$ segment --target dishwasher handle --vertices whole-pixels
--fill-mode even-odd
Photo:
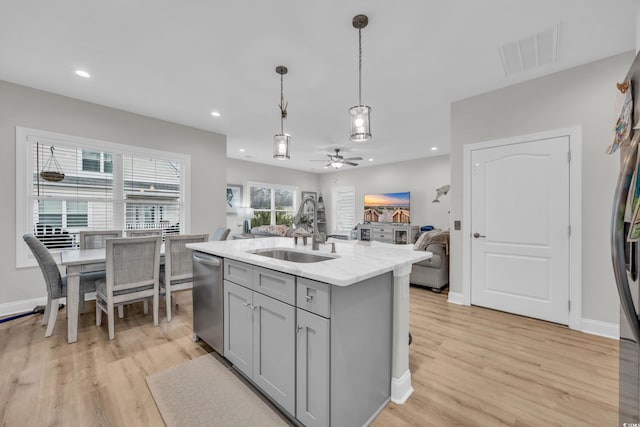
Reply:
[[[215,267],[220,267],[221,265],[221,260],[217,258],[208,258],[210,257],[204,258],[199,256],[195,254],[193,256],[193,261],[196,262],[203,264],[208,265]]]

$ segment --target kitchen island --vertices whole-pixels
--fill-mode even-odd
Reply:
[[[430,252],[414,251],[412,245],[394,245],[376,242],[334,241],[336,253],[330,253],[332,244],[321,245],[320,251],[311,251],[311,245],[295,244],[293,238],[272,238],[208,242],[188,245],[192,250],[224,258],[225,356],[261,389],[274,388],[266,392],[275,402],[305,425],[361,425],[371,421],[390,399],[396,403],[403,403],[412,393],[408,359],[409,289],[409,276],[412,264],[430,258]],[[267,342],[259,325],[243,326],[245,317],[258,317],[262,306],[266,313],[276,314],[263,320],[272,326],[278,321],[292,322],[294,334],[268,333],[269,340],[286,338],[278,343],[283,359],[298,367],[293,388],[298,390],[296,400],[299,413],[302,405],[319,401],[313,396],[299,395],[306,390],[310,393],[325,393],[323,387],[303,383],[315,377],[321,381],[316,368],[324,366],[331,372],[331,382],[326,371],[326,394],[331,396],[331,408],[325,411],[331,414],[331,420],[314,417],[318,407],[301,416],[297,415],[288,390],[288,379],[276,387],[274,381],[248,367],[243,368],[247,358],[266,357],[272,349],[257,347]],[[365,421],[355,415],[359,410],[370,411],[368,399],[380,399],[380,388],[386,395],[386,401]],[[341,408],[335,405],[340,394],[358,408]],[[252,332],[261,336],[255,343],[242,344],[241,339]],[[316,255],[327,257],[319,262],[308,262],[308,256]],[[272,375],[280,374],[280,364],[274,364]],[[359,369],[368,374],[348,378]],[[321,355],[322,343],[326,343],[327,357]],[[339,386],[347,377],[350,383],[344,387]],[[283,254],[297,262],[281,259]],[[307,371],[299,369],[307,362]]]

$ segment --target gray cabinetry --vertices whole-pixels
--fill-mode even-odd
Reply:
[[[392,273],[387,273],[344,287],[329,284],[231,260],[225,259],[224,301],[225,319],[224,356],[272,400],[301,425],[315,427],[368,425],[389,401],[391,377]]]
[[[418,226],[411,226],[407,224],[390,223],[388,224],[359,224],[357,227],[357,235],[359,240],[368,241],[377,241],[386,243],[401,244],[409,244],[414,243],[418,233]]]
[[[295,277],[242,263],[230,261],[231,268],[225,268],[225,272],[231,271],[224,283],[225,334],[224,339],[225,357],[284,409],[291,414],[295,414],[295,308],[291,305],[261,293],[265,291],[278,295],[282,295],[293,302],[295,293]],[[237,279],[243,284],[237,284],[230,281]],[[290,291],[285,288],[291,286]]]
[[[296,365],[296,417],[303,425],[311,427],[329,426],[330,372],[330,320],[297,308],[297,342]]]
[[[254,291],[253,296],[254,315],[253,324],[253,381],[257,385],[287,411],[295,414],[295,307],[258,293]]]
[[[253,377],[253,316],[251,308],[252,296],[252,291],[248,289],[225,280],[224,283],[224,312],[225,316],[224,325],[224,356],[248,377]]]

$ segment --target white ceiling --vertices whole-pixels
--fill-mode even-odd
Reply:
[[[314,2],[295,0],[250,1],[190,0],[0,0],[0,79],[67,96],[227,135],[227,156],[262,163],[322,173],[324,163],[309,160],[324,158],[338,146],[345,157],[362,156],[361,167],[449,153],[450,102],[635,49],[635,12],[633,0],[452,0],[439,2],[420,0],[326,0]],[[559,30],[558,62],[506,77],[497,47],[557,26]],[[372,106],[372,141],[365,143],[349,142],[348,109],[357,103],[358,35],[350,20],[361,12],[369,17],[369,24],[363,31],[363,103]],[[292,135],[291,161],[272,160],[272,135],[279,132],[280,81],[274,67],[282,64],[290,69],[284,80],[284,96],[289,105],[284,131]],[[91,79],[82,79],[73,72],[81,67],[91,73]],[[221,112],[219,119],[209,115],[214,109]]]

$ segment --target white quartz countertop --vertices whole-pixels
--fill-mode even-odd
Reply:
[[[349,241],[329,239],[329,242],[335,242],[336,254],[330,254],[331,244],[320,244],[320,251],[312,251],[310,238],[306,246],[302,244],[302,239],[298,239],[298,245],[294,245],[294,239],[283,237],[270,237],[267,238],[218,241],[188,244],[187,247],[198,251],[255,265],[339,286],[347,286],[384,273],[393,271],[396,276],[407,270],[414,263],[428,259],[432,256],[431,252],[413,250],[413,245],[399,245],[376,242]],[[332,259],[313,263],[296,263],[250,253],[259,249],[288,249],[336,257]]]

